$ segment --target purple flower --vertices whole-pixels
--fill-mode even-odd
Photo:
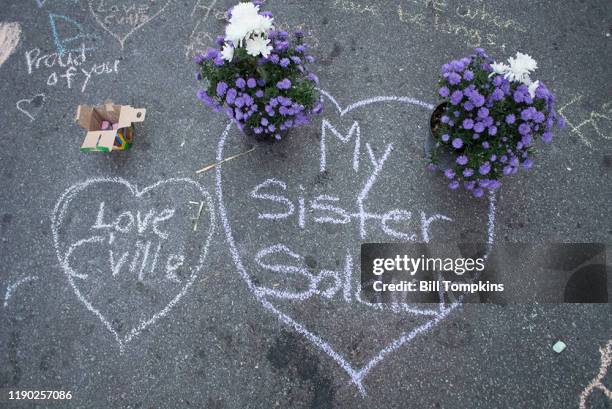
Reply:
[[[466,181],[464,184],[465,188],[469,191],[472,191],[475,187],[476,184],[475,181]]]
[[[448,87],[444,86],[439,89],[439,95],[443,97],[448,97],[450,95],[450,91],[449,91]]]
[[[520,134],[522,135],[526,135],[530,133],[531,129],[528,123],[521,123],[518,128]]]
[[[286,41],[275,41],[275,50],[278,51],[282,51],[286,50],[289,46],[289,43]]]
[[[474,126],[474,122],[472,119],[468,118],[466,118],[465,120],[464,118],[462,125],[464,129],[468,130],[473,128]]]
[[[474,131],[478,133],[482,133],[484,130],[484,124],[481,122],[476,122],[473,127]]]
[[[227,91],[228,90],[228,86],[225,82],[221,81],[219,83],[218,81],[216,88],[216,92],[219,97],[223,97]]]
[[[496,135],[497,131],[497,127],[493,125],[488,128],[488,131],[489,135],[494,136]]]
[[[470,168],[467,168],[463,170],[463,176],[465,177],[469,177],[473,175],[474,174],[474,170]]]
[[[450,63],[453,70],[459,72],[463,71],[465,67],[462,61],[458,60],[455,60]]]
[[[280,57],[276,54],[272,54],[268,57],[271,62],[275,64],[278,64],[280,60]]]
[[[227,91],[226,96],[226,102],[229,104],[233,104],[237,95],[237,93],[236,89],[232,88],[231,88]]]
[[[214,102],[213,100],[207,93],[204,89],[200,89],[196,94],[198,98],[199,99],[204,103],[207,105],[212,106]]]
[[[446,169],[444,172],[445,177],[449,179],[454,179],[456,174],[455,175],[455,171],[452,169]]]
[[[291,81],[288,79],[286,78],[280,81],[276,84],[277,88],[281,90],[285,90],[291,88]]]
[[[426,170],[427,170],[432,173],[437,171],[438,167],[434,164],[431,163],[426,166]]]
[[[553,134],[550,132],[544,132],[541,137],[543,142],[545,143],[549,143],[551,142],[553,138]]]
[[[451,104],[456,105],[457,105],[462,101],[463,97],[463,92],[459,90],[455,90],[451,95],[451,99],[450,97]]]
[[[451,85],[455,85],[459,84],[461,80],[461,76],[458,74],[454,72],[453,72],[448,75],[448,81]]]
[[[465,110],[470,111],[474,109],[474,104],[470,101],[468,101],[463,104],[464,109],[467,109]]]
[[[491,169],[489,162],[486,162],[480,166],[479,169],[479,173],[483,175],[485,175],[489,173]]]
[[[504,93],[501,89],[497,88],[493,91],[492,95],[492,99],[495,101],[499,101],[503,99],[504,97]]]
[[[483,189],[479,188],[475,188],[473,192],[473,195],[478,198],[482,197],[484,193]]]
[[[475,132],[472,136],[472,139],[475,140],[479,139],[480,138],[480,134],[476,133]]]
[[[247,80],[247,84],[248,88],[255,88],[257,86],[257,82],[254,78],[250,78]]]
[[[266,126],[270,123],[269,122],[267,118],[263,117],[260,122],[262,124],[260,125]]]
[[[518,90],[516,90],[513,95],[514,100],[516,103],[520,103],[524,101],[524,97],[523,93]]]
[[[289,58],[282,58],[279,63],[280,66],[284,68],[288,67],[290,63],[290,62]]]
[[[532,113],[532,108],[534,107],[530,107],[521,111],[521,118],[523,121],[527,121],[532,119],[533,118]]]
[[[515,123],[516,118],[514,114],[510,114],[506,116],[505,120],[507,124],[511,124]]]
[[[205,53],[203,57],[203,59],[208,59],[212,60],[216,58],[219,54],[219,52],[218,50],[213,48],[209,48]]]
[[[459,182],[455,180],[451,182],[450,182],[448,186],[450,189],[455,190],[459,187]]]
[[[533,119],[535,122],[540,124],[544,122],[545,121],[545,117],[544,113],[537,111],[536,112],[533,118]]]
[[[452,146],[456,149],[460,149],[463,145],[463,140],[460,138],[454,138],[452,142]]]
[[[522,136],[521,141],[521,143],[525,146],[529,146],[531,142],[532,138],[531,135],[527,134],[527,135]]]
[[[487,118],[489,114],[489,110],[485,107],[481,107],[478,111],[478,114],[477,114],[479,118],[483,119]]]
[[[441,122],[445,124],[447,124],[448,123],[450,119],[447,115],[443,115],[441,118]]]
[[[306,58],[307,62],[312,63],[316,62],[315,61],[315,57],[311,55],[308,55],[304,58]]]
[[[530,159],[526,159],[522,164],[522,166],[526,169],[528,169],[532,167],[533,165],[533,161]]]
[[[260,89],[256,91],[255,94],[256,97],[261,98],[265,95],[264,94],[263,90]]]
[[[319,84],[319,80],[317,76],[313,73],[309,73],[307,76],[307,79],[315,83],[315,84]]]
[[[482,144],[483,149],[489,149],[490,146],[488,141],[483,141]]]
[[[468,162],[468,157],[465,155],[461,155],[457,157],[456,162],[457,164],[462,165],[462,166],[467,164]]]
[[[445,142],[447,142],[449,140],[450,136],[448,134],[444,134],[441,136],[441,140]]]
[[[307,48],[308,47],[304,44],[300,44],[302,45],[298,45],[295,49],[296,52],[301,54],[305,52]]]
[[[244,89],[246,85],[246,81],[242,78],[238,78],[235,82],[235,85],[240,89]]]
[[[470,96],[469,98],[472,103],[477,107],[481,107],[485,103],[485,99],[483,95],[476,91],[473,91]]]
[[[473,80],[474,76],[473,72],[469,70],[466,70],[463,75],[464,79],[469,81]]]
[[[302,63],[301,59],[297,56],[292,56],[291,59],[295,64],[300,65]]]
[[[198,81],[202,80],[202,76],[200,72],[196,72],[195,75],[195,79]]]

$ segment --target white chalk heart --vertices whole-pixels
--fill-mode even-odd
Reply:
[[[484,235],[478,239],[493,244],[495,197],[491,195],[488,202],[476,202],[466,197],[477,209],[453,207],[453,193],[440,183],[423,190],[420,184],[427,183],[422,156],[422,141],[433,105],[408,97],[381,96],[358,101],[343,108],[328,92],[321,91],[326,99],[326,106],[317,137],[320,146],[312,145],[315,139],[309,130],[298,137],[289,137],[279,149],[258,150],[260,157],[248,156],[255,163],[234,167],[232,162],[216,167],[216,189],[220,215],[230,251],[241,278],[263,307],[330,357],[343,369],[360,392],[365,395],[364,378],[390,354],[443,321],[458,306],[440,301],[433,309],[427,304],[396,303],[391,305],[371,304],[360,298],[354,275],[358,257],[353,256],[363,242],[408,241],[457,240],[458,234]],[[244,138],[232,122],[227,125],[218,142],[217,160],[222,161],[229,137]],[[249,167],[249,180],[254,180],[252,190],[223,181],[234,179],[244,172],[245,167]],[[463,231],[441,223],[454,221],[443,214],[445,210],[457,220],[472,220]],[[274,161],[287,161],[288,166],[275,166]],[[385,327],[383,319],[393,320],[393,325]],[[434,192],[429,200],[423,198],[427,191]],[[405,122],[408,116],[416,116],[414,122]],[[329,257],[321,263],[316,254]],[[410,132],[421,134],[417,139]],[[333,120],[328,112],[337,115]],[[415,127],[415,122],[426,125]]]
[[[166,8],[170,4],[171,0],[156,2],[151,1],[147,3],[133,0],[125,1],[90,0],[89,5],[90,11],[99,25],[119,42],[122,49],[126,40],[136,31],[160,15]]]
[[[16,49],[20,43],[21,31],[21,27],[19,23],[15,22],[9,23],[0,23],[0,68],[3,64]]]
[[[28,99],[24,99],[17,101],[16,106],[17,109],[24,114],[29,118],[32,123],[35,119],[36,115],[46,100],[46,95],[41,93],[36,95],[32,98]]]
[[[78,299],[95,315],[114,336],[122,352],[128,343],[171,311],[182,299],[198,277],[208,251],[215,228],[215,219],[212,197],[194,180],[174,178],[158,182],[141,190],[124,179],[116,178],[95,178],[72,186],[63,193],[55,206],[52,217],[52,231],[57,257],[70,285]]]

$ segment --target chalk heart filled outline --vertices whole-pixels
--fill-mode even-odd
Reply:
[[[303,336],[337,363],[347,374],[362,396],[367,395],[363,382],[366,376],[389,355],[417,337],[430,331],[461,305],[460,301],[447,305],[442,298],[437,309],[430,315],[430,319],[423,324],[406,330],[387,344],[381,347],[367,363],[360,368],[354,365],[328,342],[306,326],[279,309],[267,299],[266,295],[253,281],[243,262],[235,241],[224,200],[223,194],[222,171],[223,165],[218,165],[216,169],[216,191],[220,217],[232,258],[241,277],[246,283],[250,292],[254,295],[264,308],[273,314],[282,322]],[[320,90],[321,94],[335,107],[341,117],[354,110],[376,104],[398,103],[411,105],[423,108],[430,112],[435,106],[410,97],[388,96],[379,96],[357,101],[343,108],[331,94],[324,90]],[[494,242],[495,232],[495,208],[496,196],[492,191],[488,196],[487,243],[487,249],[484,258],[488,258]],[[234,121],[230,121],[224,130],[218,142],[217,155],[217,162],[223,161],[225,143],[232,127],[236,126]],[[406,304],[401,304],[405,311],[418,312],[418,308],[413,308]]]
[[[173,178],[160,181],[141,190],[122,178],[94,178],[72,186],[62,194],[53,210],[52,219],[52,231],[55,250],[61,267],[70,285],[78,299],[94,314],[113,335],[117,342],[121,353],[125,352],[125,346],[139,335],[142,331],[151,326],[170,312],[182,299],[198,277],[208,252],[214,233],[216,223],[212,197],[199,183],[187,178]],[[81,292],[74,279],[80,275],[69,265],[70,254],[74,246],[81,245],[88,241],[96,242],[93,238],[82,240],[69,246],[64,246],[66,253],[62,252],[62,240],[60,230],[71,203],[83,192],[90,188],[104,184],[117,185],[123,188],[127,188],[135,198],[140,198],[147,193],[171,184],[190,185],[200,194],[207,209],[209,226],[208,230],[205,234],[205,241],[196,265],[191,267],[191,274],[179,291],[162,309],[154,314],[148,319],[139,323],[136,327],[130,329],[123,339],[113,327],[110,322]]]
[[[144,21],[132,26],[132,28],[123,35],[117,33],[112,30],[112,25],[107,21],[107,17],[102,17],[97,10],[105,3],[105,0],[90,0],[89,5],[90,11],[96,21],[102,28],[116,39],[120,43],[122,50],[124,47],[124,43],[132,34],[157,17],[162,13],[171,2],[173,0],[167,0],[154,14],[150,16]],[[98,3],[98,9],[94,9],[94,3]],[[139,3],[135,1],[133,3],[137,5]]]

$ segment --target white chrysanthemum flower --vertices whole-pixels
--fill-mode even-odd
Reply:
[[[256,18],[258,14],[259,10],[259,6],[257,6],[250,2],[241,2],[232,8],[231,13],[230,23],[235,23],[235,22],[247,20]]]
[[[234,54],[234,47],[226,43],[223,48],[221,52],[223,59],[227,61],[232,61]]]
[[[248,27],[243,24],[227,24],[225,31],[225,38],[230,41],[237,46],[240,46],[245,37],[250,33]]]
[[[258,15],[254,30],[255,33],[266,33],[271,30],[273,29],[273,18],[272,18],[265,16]]]
[[[508,60],[510,67],[509,71],[506,74],[506,78],[511,81],[526,82],[531,72],[537,69],[537,62],[531,57],[529,55],[517,52],[516,57],[510,57]]]
[[[528,89],[530,95],[532,99],[535,97],[535,93],[540,84],[540,83],[537,79],[535,82],[531,82],[530,78],[529,80]]]
[[[225,34],[225,38],[231,41],[237,46],[242,46],[244,40],[254,34],[265,34],[273,28],[273,19],[269,17],[257,14],[258,7],[241,6],[240,9],[237,5],[232,12],[232,17],[229,24],[226,27]],[[241,3],[238,5],[248,4],[253,5],[250,3]]]
[[[492,67],[493,71],[489,76],[490,77],[494,75],[503,75],[507,73],[510,67],[503,63],[499,63],[495,62],[491,64],[491,69]]]
[[[253,56],[257,56],[261,54],[264,57],[268,57],[273,47],[269,45],[270,40],[262,36],[255,36],[246,40],[246,49],[248,54]]]

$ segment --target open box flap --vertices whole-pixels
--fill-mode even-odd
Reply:
[[[107,131],[93,131],[87,132],[85,139],[80,149],[101,149],[111,151],[113,148],[116,135],[116,130],[109,130]]]
[[[120,117],[119,115],[118,126],[120,128],[127,127],[131,126],[132,123],[137,122],[143,122],[145,118],[146,114],[146,109],[142,108],[134,108],[130,106],[121,106]]]

